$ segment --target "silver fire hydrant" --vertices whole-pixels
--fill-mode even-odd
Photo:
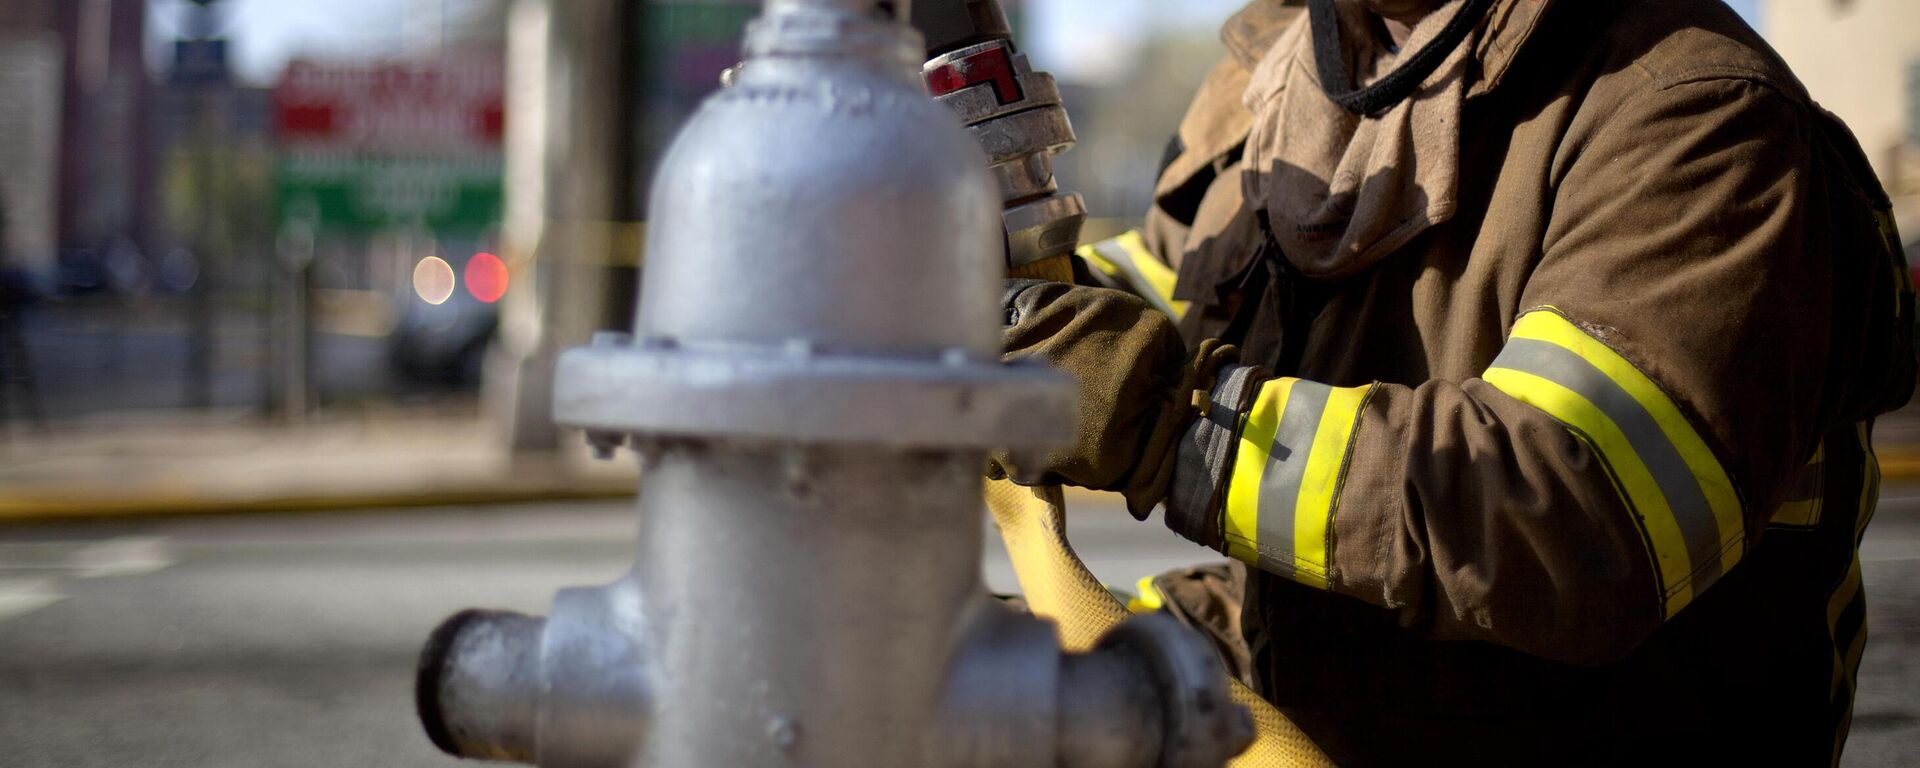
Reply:
[[[982,468],[989,448],[1048,446],[1071,434],[1071,384],[1049,369],[1000,363],[1001,201],[982,151],[951,111],[931,101],[921,81],[919,36],[903,24],[906,2],[772,0],[747,32],[745,64],[682,130],[655,177],[643,291],[634,335],[606,334],[560,359],[554,408],[559,423],[586,429],[598,448],[630,445],[642,464],[638,558],[630,574],[609,586],[562,589],[546,619],[495,611],[463,611],[439,627],[423,654],[418,692],[421,717],[434,742],[451,754],[569,768],[629,766],[1141,766],[1221,766],[1252,734],[1205,642],[1164,615],[1131,619],[1088,654],[1063,654],[1050,624],[1005,606],[982,588]]]

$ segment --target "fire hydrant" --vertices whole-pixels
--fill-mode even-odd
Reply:
[[[418,693],[421,717],[434,742],[451,754],[569,768],[625,766],[1219,766],[1248,743],[1252,731],[1205,641],[1164,615],[1126,621],[1091,653],[1063,654],[1050,624],[1005,606],[982,587],[981,473],[989,448],[1047,446],[1071,435],[1071,384],[1055,371],[999,362],[998,274],[1003,267],[1001,200],[984,154],[951,111],[930,100],[921,80],[922,42],[904,22],[907,2],[771,0],[746,34],[746,59],[727,87],[706,101],[670,148],[655,179],[641,301],[634,334],[604,334],[559,360],[554,415],[603,448],[629,445],[642,465],[637,564],[615,584],[561,590],[546,619],[496,611],[463,611],[438,628],[423,655]]]

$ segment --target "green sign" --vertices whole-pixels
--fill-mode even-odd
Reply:
[[[420,226],[441,234],[477,234],[500,222],[503,201],[500,155],[491,153],[444,155],[398,155],[312,150],[281,155],[276,200],[282,226],[298,221],[319,231],[365,233],[393,227]]]

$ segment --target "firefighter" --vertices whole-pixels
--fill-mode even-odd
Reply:
[[[1258,0],[1225,25],[1226,57],[1208,74],[1170,148],[1143,231],[1086,249],[1091,276],[1172,273],[1171,291],[1145,297],[1085,285],[1009,280],[1007,357],[1042,359],[1074,375],[1082,397],[1079,443],[1048,455],[997,455],[990,472],[1026,484],[1064,483],[1123,492],[1137,517],[1159,506],[1170,529],[1246,565],[1238,627],[1252,683],[1344,765],[1810,765],[1835,763],[1847,734],[1865,627],[1857,542],[1874,509],[1879,477],[1870,441],[1873,417],[1905,402],[1913,389],[1912,295],[1884,194],[1845,127],[1818,107],[1764,42],[1719,0],[1311,0],[1307,9]]]

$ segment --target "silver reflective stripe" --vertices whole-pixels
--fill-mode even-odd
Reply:
[[[1176,450],[1173,474],[1163,517],[1168,528],[1197,543],[1218,548],[1222,537],[1220,511],[1214,503],[1228,482],[1232,466],[1233,450],[1238,439],[1240,414],[1249,408],[1249,398],[1257,389],[1256,374],[1264,374],[1264,368],[1229,364],[1222,369],[1210,398],[1210,409],[1195,419]]]
[[[1142,273],[1132,254],[1118,242],[1118,237],[1097,242],[1091,247],[1097,254],[1104,258],[1119,270],[1121,278],[1134,294],[1144,299],[1154,307],[1175,320],[1179,319],[1180,315],[1164,296],[1160,294]]]
[[[1107,239],[1092,245],[1093,249],[1115,266],[1123,269],[1131,263],[1131,258],[1124,248],[1112,239]]]
[[[1303,476],[1309,461],[1318,428],[1332,390],[1328,385],[1301,380],[1294,383],[1286,401],[1270,452],[1269,462],[1261,478],[1258,506],[1258,543],[1261,557],[1270,564],[1292,570],[1295,566],[1295,516]]]
[[[1722,570],[1719,535],[1713,512],[1693,473],[1651,414],[1635,399],[1598,368],[1571,351],[1549,342],[1524,338],[1511,338],[1491,366],[1522,371],[1554,382],[1582,396],[1603,412],[1626,437],[1629,444],[1653,477],[1685,539],[1693,571],[1693,592],[1697,595],[1720,577]]]

